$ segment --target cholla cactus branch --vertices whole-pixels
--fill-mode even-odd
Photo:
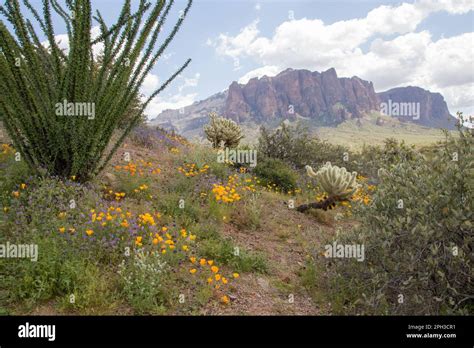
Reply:
[[[208,140],[209,140],[214,148],[217,148],[222,146],[227,147],[234,147],[238,146],[239,142],[243,137],[241,128],[233,121],[219,116],[215,113],[210,113],[210,120],[209,124],[204,127],[204,131]]]
[[[330,162],[328,162],[316,172],[309,165],[305,166],[306,171],[308,176],[316,179],[323,189],[329,196],[321,202],[317,202],[301,205],[296,208],[296,211],[303,212],[311,208],[318,209],[330,209],[335,206],[337,202],[346,201],[348,200],[359,186],[356,182],[357,173],[355,172],[349,173],[345,168],[341,168],[336,166],[332,166]]]
[[[344,167],[332,166],[330,162],[328,162],[316,172],[309,166],[305,166],[308,176],[316,179],[323,189],[329,196],[348,197],[352,195],[358,186],[356,182],[357,173],[355,172],[350,173]]]

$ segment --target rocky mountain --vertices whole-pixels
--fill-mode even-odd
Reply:
[[[240,85],[234,81],[230,86],[224,112],[225,116],[239,122],[244,122],[252,119],[258,122],[264,122],[277,118],[294,118],[298,115],[307,118],[317,119],[326,124],[336,124],[350,118],[360,117],[365,113],[378,108],[378,100],[372,84],[357,77],[347,78],[338,78],[335,69],[330,69],[322,73],[305,70],[298,70],[288,69],[273,77],[252,78],[246,85]]]
[[[152,125],[163,127],[163,128],[177,131],[183,134],[189,131],[199,128],[208,123],[208,114],[213,111],[221,115],[223,114],[224,108],[228,93],[228,91],[218,93],[204,100],[195,102],[193,104],[177,110],[169,109],[162,112],[154,119],[149,123]]]
[[[288,69],[273,77],[252,78],[247,84],[232,83],[226,91],[178,110],[166,110],[151,122],[152,125],[160,125],[166,128],[174,128],[182,133],[195,130],[207,123],[208,113],[212,111],[241,123],[264,124],[286,119],[293,120],[300,118],[311,120],[313,124],[320,126],[334,126],[347,120],[362,118],[370,112],[381,112],[405,121],[415,122],[421,125],[440,128],[452,128],[454,123],[443,97],[438,93],[432,93],[418,87],[401,87],[377,94],[372,83],[354,76],[353,78],[338,77],[335,68],[322,72]]]
[[[395,88],[378,94],[381,104],[381,109],[387,109],[385,111],[389,111],[389,115],[396,117],[402,121],[409,121],[417,123],[421,125],[436,128],[441,128],[454,129],[455,125],[455,118],[451,116],[443,96],[439,93],[433,93],[418,87],[409,86],[405,87]],[[398,115],[393,115],[398,107]]]

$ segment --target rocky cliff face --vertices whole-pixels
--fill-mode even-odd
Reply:
[[[390,115],[397,118],[402,121],[411,121],[428,127],[454,129],[455,125],[455,118],[450,115],[447,105],[442,95],[438,93],[433,93],[418,87],[409,86],[405,87],[395,88],[378,94],[381,102],[381,110]]]
[[[304,70],[287,69],[274,77],[253,78],[248,83],[243,85],[233,82],[226,91],[215,95],[179,110],[165,110],[150,124],[174,127],[180,132],[194,131],[207,123],[209,112],[216,112],[237,122],[267,123],[275,120],[294,119],[301,117],[315,120],[314,124],[329,125],[336,125],[348,119],[359,118],[372,111],[382,111],[402,121],[407,121],[430,127],[453,129],[454,119],[450,114],[443,97],[438,93],[433,93],[418,87],[402,87],[375,94],[373,83],[356,77],[339,79],[334,68],[321,73]],[[412,109],[405,115],[407,107]]]
[[[292,119],[298,115],[304,117],[323,121],[325,123],[336,124],[350,118],[361,117],[364,113],[379,109],[379,101],[371,82],[365,81],[357,77],[347,78],[338,78],[335,69],[330,69],[322,73],[305,70],[298,70],[288,69],[274,77],[253,78],[245,86],[234,82],[230,85],[228,95],[223,112],[225,116],[238,122],[242,122],[253,119],[262,123],[276,118],[283,119],[287,118]]]

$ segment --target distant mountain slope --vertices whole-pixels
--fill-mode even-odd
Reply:
[[[183,134],[194,129],[201,128],[204,124],[208,123],[208,114],[211,112],[216,112],[221,115],[224,111],[225,102],[227,98],[228,92],[224,92],[218,93],[204,100],[193,103],[193,104],[177,110],[168,109],[159,114],[156,118],[150,121],[150,125],[160,126],[166,129],[173,129]]]
[[[309,119],[315,127],[326,126],[335,126],[347,120],[362,118],[373,111],[380,112],[385,110],[384,106],[390,105],[389,114],[401,121],[413,122],[428,127],[453,129],[454,119],[450,114],[443,97],[438,93],[433,93],[418,87],[402,87],[379,93],[375,93],[373,83],[356,77],[348,78],[339,78],[334,68],[321,73],[304,70],[288,69],[273,77],[252,78],[246,85],[233,82],[225,92],[219,93],[179,110],[166,110],[151,121],[151,125],[160,125],[166,128],[172,128],[183,134],[199,134],[203,125],[207,123],[209,112],[214,111],[239,123],[264,124],[275,124],[284,119],[295,120],[299,118]],[[413,106],[415,113],[409,117],[402,113],[397,115],[396,111],[404,111],[405,106]]]
[[[381,103],[392,104],[397,102],[399,106],[402,103],[419,103],[419,120],[411,116],[408,120],[424,126],[435,128],[442,128],[453,129],[455,125],[455,118],[450,115],[448,108],[443,96],[439,93],[433,93],[418,87],[409,86],[391,89],[382,93],[378,93]],[[399,120],[405,120],[407,116],[399,116]]]

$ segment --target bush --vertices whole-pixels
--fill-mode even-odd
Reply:
[[[237,209],[232,212],[232,222],[241,230],[247,229],[256,230],[260,228],[262,224],[261,221],[261,206],[254,193],[254,196],[250,197],[246,202]]]
[[[85,208],[84,199],[95,200],[99,199],[98,195],[88,186],[71,181],[63,181],[57,178],[40,178],[30,183],[24,190],[20,190],[18,198],[12,199],[9,213],[14,220],[17,226],[21,225],[30,229],[37,228],[42,233],[53,231],[56,226],[54,224],[60,223],[57,215],[65,211],[68,216],[68,220],[73,221],[82,213]]]
[[[282,161],[277,159],[272,159],[268,159],[260,160],[258,164],[255,169],[255,174],[259,177],[261,185],[265,186],[274,184],[286,192],[292,190],[296,187],[297,180],[297,176],[293,170],[286,164]]]
[[[136,145],[150,149],[166,149],[170,150],[171,149],[180,147],[180,145],[187,143],[186,139],[178,135],[174,134],[174,132],[169,132],[162,128],[158,127],[150,127],[145,124],[141,124],[133,129],[130,133],[130,141]]]
[[[144,125],[143,125],[133,129],[130,134],[130,138],[131,142],[141,147],[143,147],[149,149],[153,149],[155,146],[155,136],[154,131],[150,128]]]
[[[162,281],[167,269],[167,265],[161,258],[159,252],[152,252],[146,253],[139,250],[127,261],[123,260],[119,267],[119,274],[121,278],[124,293],[133,308],[139,313],[161,313],[165,310],[164,305],[166,299]]]
[[[274,132],[270,132],[264,127],[260,128],[259,147],[259,153],[264,156],[281,160],[296,167],[296,168],[301,169],[308,165],[315,167],[320,167],[328,161],[336,165],[345,167],[350,171],[354,170],[348,161],[352,157],[348,149],[342,146],[330,144],[317,138],[309,133],[308,129],[298,124],[294,127],[283,122]]]
[[[474,190],[471,179],[473,175],[472,130],[463,130],[459,139],[448,139],[443,149],[429,161],[420,156],[400,158],[396,156],[389,160],[399,163],[381,172],[381,181],[370,205],[361,207],[359,211],[361,226],[351,231],[341,232],[338,236],[338,244],[365,244],[365,263],[353,260],[326,260],[327,278],[322,282],[327,284],[326,290],[331,303],[341,303],[341,307],[335,310],[340,313],[433,315],[446,314],[472,314],[474,309],[472,298],[472,259],[473,241],[472,212],[474,203],[472,199]],[[341,301],[341,297],[347,298],[349,302]]]
[[[31,173],[25,161],[15,161],[16,154],[14,149],[7,144],[2,144],[2,147],[0,151],[0,205],[8,207],[12,198],[12,192],[20,190],[19,183],[28,183],[30,178]]]
[[[15,147],[32,170],[39,174],[45,174],[67,178],[75,176],[82,181],[88,180],[104,168],[132,128],[139,123],[148,104],[159,93],[188,66],[190,59],[144,101],[142,105],[137,105],[139,90],[144,80],[183,23],[192,3],[188,2],[180,17],[161,45],[157,42],[165,18],[170,8],[161,2],[153,4],[141,1],[136,12],[132,10],[129,2],[124,3],[117,22],[109,27],[102,21],[102,16],[98,13],[100,33],[96,39],[91,36],[92,19],[91,0],[81,1],[66,1],[67,9],[56,3],[52,7],[50,1],[43,1],[43,11],[37,11],[30,5],[21,10],[17,1],[1,7],[2,13],[12,24],[12,30],[2,24],[0,31],[2,42],[0,61],[3,77],[0,81],[0,112],[2,122]],[[69,54],[65,54],[58,45],[50,19],[53,13],[64,20],[68,29]],[[98,43],[104,47],[100,65],[92,47]],[[23,10],[28,11],[33,23],[25,20]],[[42,44],[37,37],[48,37],[48,45]],[[115,130],[120,133],[116,141],[111,140]],[[42,28],[42,33],[36,33],[34,28]]]
[[[23,301],[30,306],[58,297],[62,297],[62,307],[78,310],[84,313],[93,313],[98,310],[108,309],[113,306],[113,294],[110,288],[110,275],[104,272],[104,268],[91,261],[82,253],[77,250],[68,249],[64,242],[54,237],[36,235],[34,239],[27,243],[38,244],[38,260],[34,262],[28,259],[22,260],[11,259],[2,261],[0,272],[3,276],[2,283],[8,294],[8,305],[19,300]]]
[[[202,256],[219,262],[229,266],[233,269],[240,272],[254,272],[265,273],[267,270],[267,264],[264,257],[260,254],[250,253],[235,246],[230,240],[218,238],[216,239],[208,239],[201,242],[199,246],[199,251]]]
[[[368,145],[367,147],[365,144],[360,153],[352,154],[352,167],[360,173],[373,178],[377,177],[377,173],[380,168],[384,168],[389,169],[393,166],[405,161],[413,161],[421,155],[414,151],[414,147],[406,145],[403,141],[399,142],[393,138],[389,138],[384,141],[384,147]]]

